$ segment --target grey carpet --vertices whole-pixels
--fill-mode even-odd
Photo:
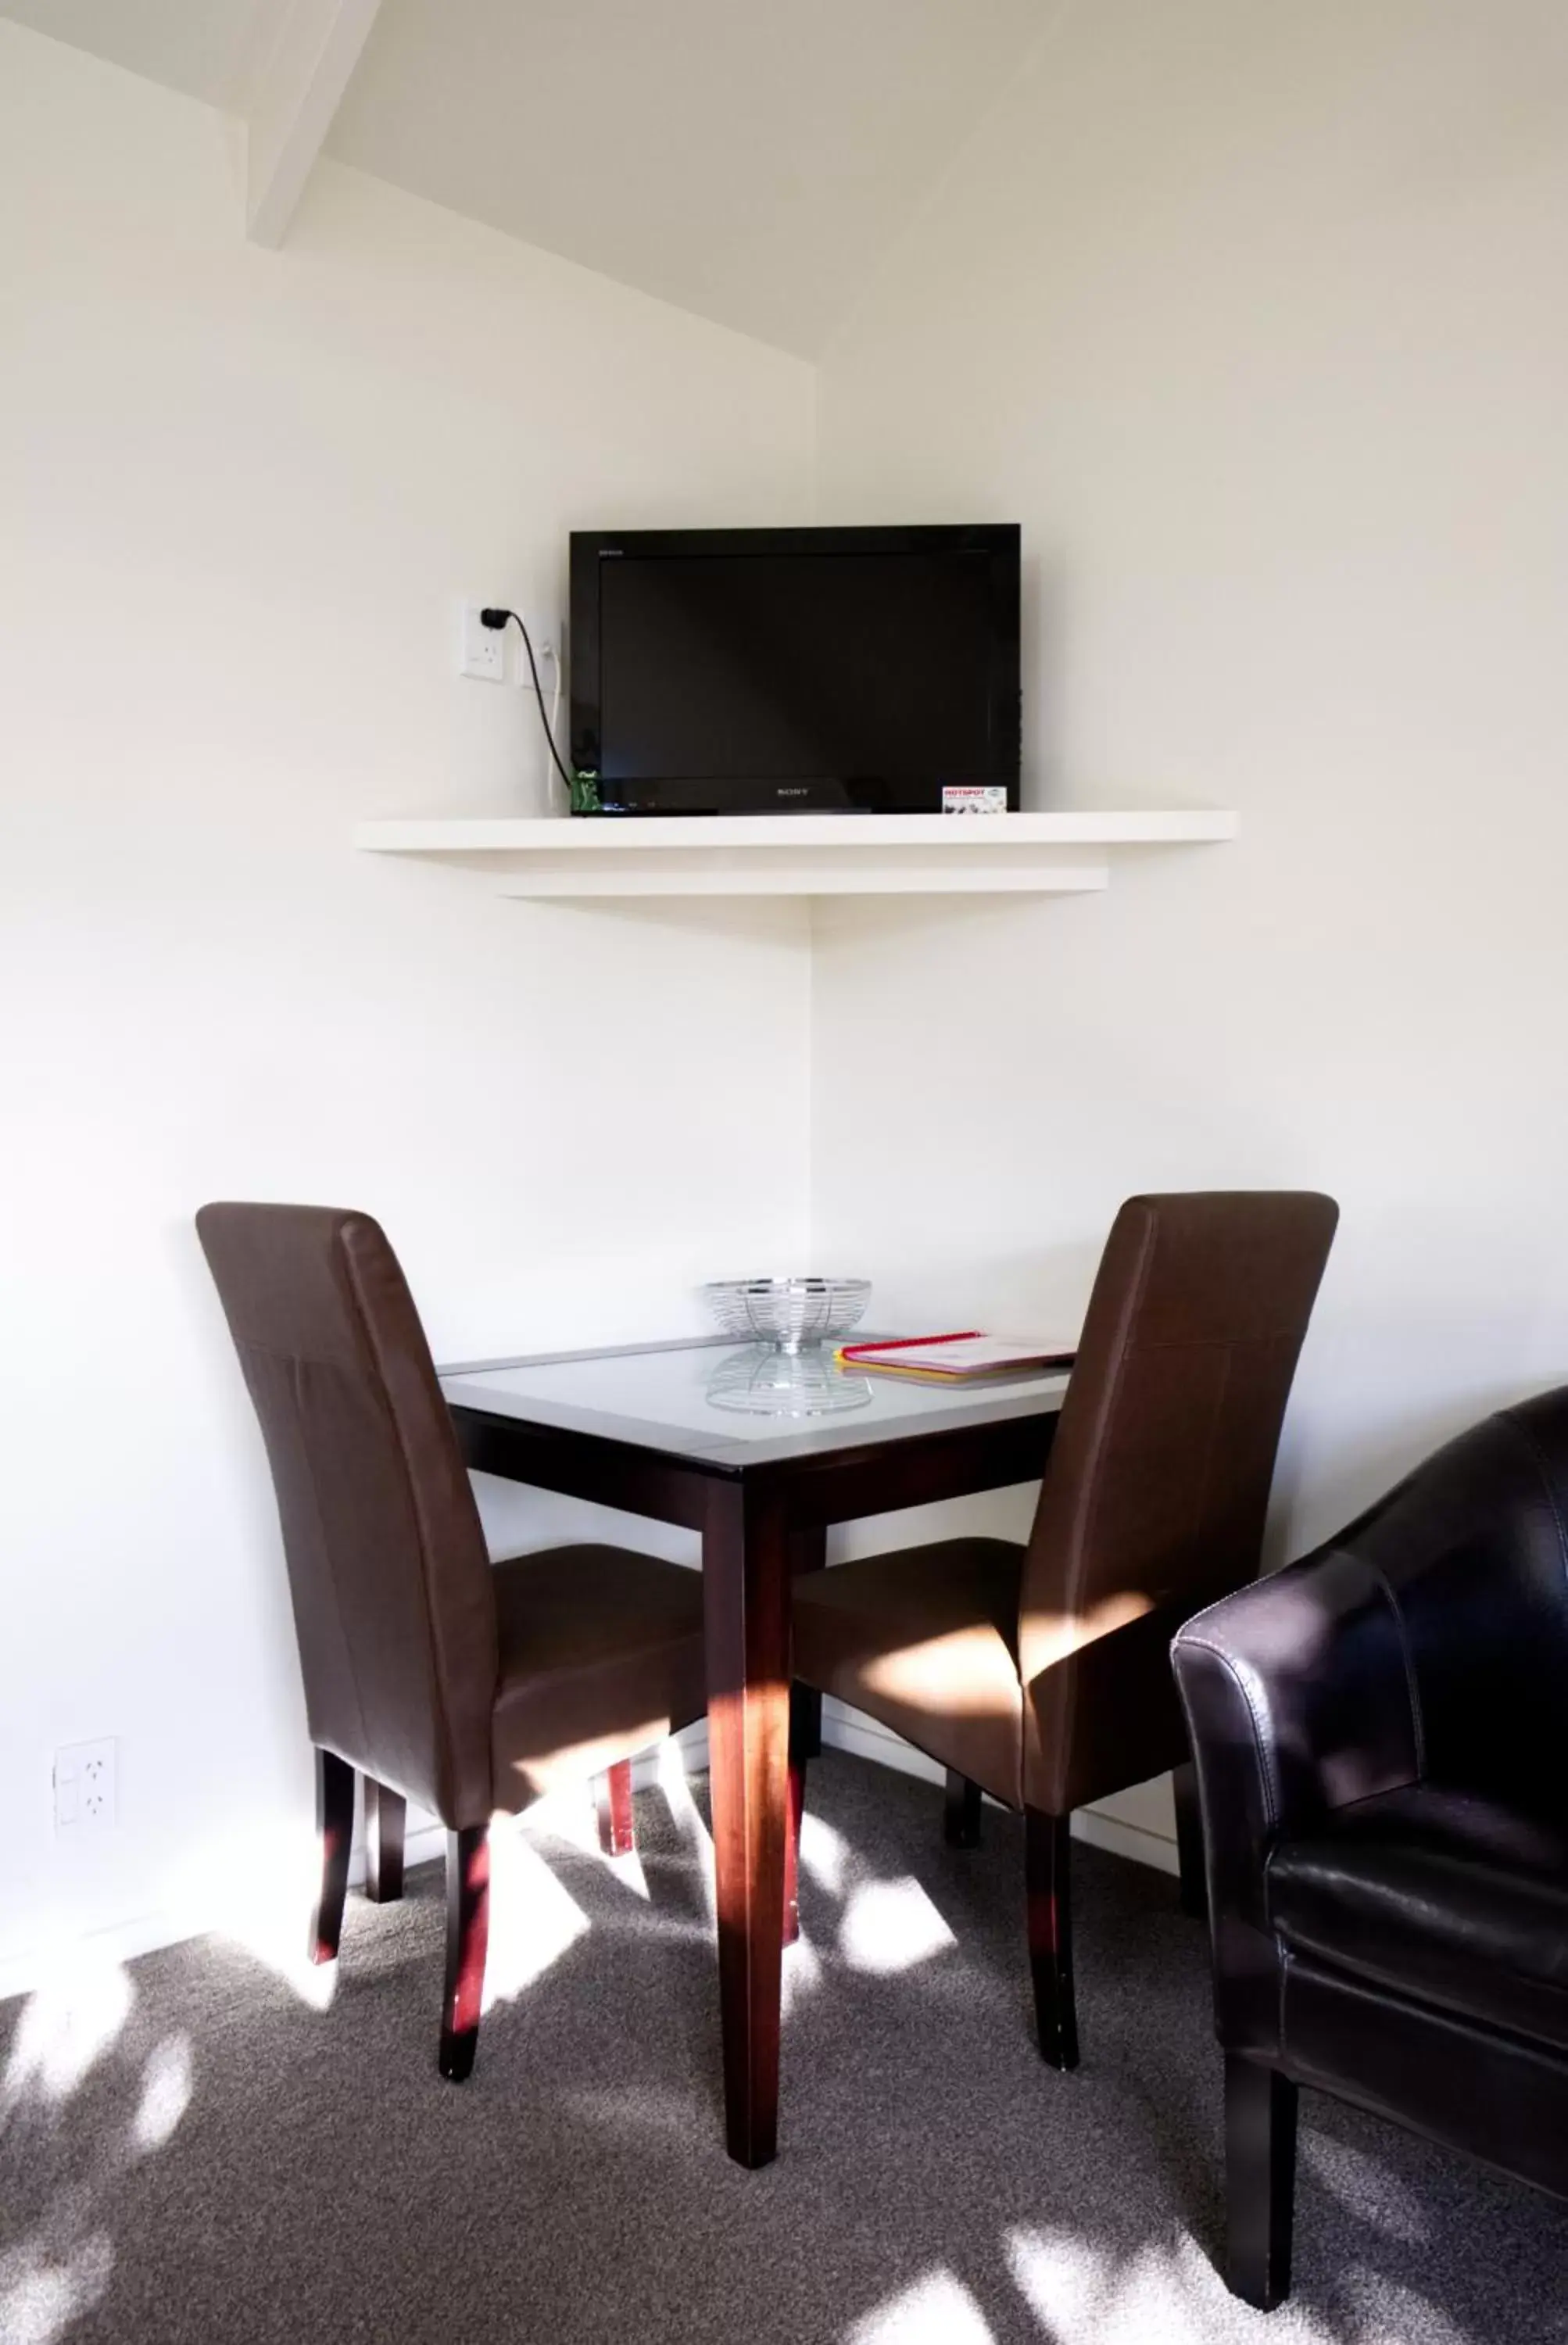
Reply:
[[[637,1822],[649,1897],[587,1850],[535,1830],[535,1844],[588,1924],[525,1990],[487,2014],[473,2082],[450,2088],[433,2071],[443,1922],[436,1868],[412,1873],[403,1904],[378,1911],[351,1896],[334,2005],[319,2013],[254,1955],[211,1939],[137,1961],[89,2066],[92,2038],[52,2040],[49,2000],[0,2008],[0,2325],[6,2345],[268,2345],[268,2340],[636,2340],[975,2345],[987,2339],[1124,2345],[1263,2339],[1398,2345],[1564,2339],[1568,2225],[1557,2206],[1316,2096],[1304,2105],[1295,2300],[1270,2320],[1238,2308],[1217,2281],[1219,2103],[1202,1942],[1165,1878],[1088,1850],[1077,1857],[1083,2068],[1069,2078],[1044,2070],[1031,2046],[1015,1824],[988,1811],[984,1849],[958,1854],[942,1845],[937,1792],[833,1753],[812,1770],[811,1807],[827,1825],[802,1887],[809,1953],[793,1958],[779,2160],[758,2175],[733,2167],[721,2150],[714,1964],[691,1819],[657,1790],[639,1796]]]

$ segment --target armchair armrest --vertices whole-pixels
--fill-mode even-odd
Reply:
[[[1196,1770],[1210,1893],[1218,2031],[1228,2048],[1268,2055],[1278,2028],[1278,1953],[1268,1926],[1266,1871],[1277,1842],[1309,1831],[1336,1808],[1426,1780],[1528,1809],[1561,1775],[1563,1686],[1568,1675],[1568,1385],[1494,1414],[1449,1442],[1316,1555],[1207,1609],[1177,1633],[1172,1657]]]
[[[1339,1807],[1420,1780],[1422,1771],[1420,1718],[1400,1614],[1384,1576],[1360,1556],[1335,1544],[1221,1600],[1185,1624],[1174,1641],[1172,1658],[1195,1762],[1204,1829],[1219,2033],[1230,2048],[1268,2052],[1278,2025],[1278,1955],[1268,1923],[1264,1876],[1272,1847]]]

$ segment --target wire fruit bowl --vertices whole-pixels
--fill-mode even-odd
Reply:
[[[870,1280],[803,1276],[759,1278],[708,1282],[701,1291],[723,1333],[767,1344],[793,1355],[844,1335],[859,1323],[869,1304],[871,1288]]]

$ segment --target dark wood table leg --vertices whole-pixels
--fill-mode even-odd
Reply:
[[[786,1946],[797,1943],[799,1936],[799,1836],[804,1810],[806,1763],[791,1756],[787,1777],[783,1941]]]
[[[790,1685],[790,1753],[792,1761],[801,1765],[820,1755],[822,1698],[820,1691],[796,1681]],[[790,1540],[791,1579],[826,1568],[826,1529],[820,1526],[793,1532]]]
[[[778,1502],[726,1482],[710,1493],[703,1535],[710,1767],[728,2146],[730,2156],[748,2168],[765,2165],[776,2155],[789,1711],[789,1541],[782,1508]]]
[[[799,1940],[799,1851],[808,1763],[821,1751],[822,1696],[820,1690],[792,1679],[789,1689],[789,1761],[786,1816],[784,1942],[787,1946]],[[790,1582],[803,1574],[822,1569],[826,1565],[826,1529],[820,1525],[792,1532],[789,1540]]]

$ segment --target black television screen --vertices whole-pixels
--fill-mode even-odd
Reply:
[[[595,774],[605,811],[627,814],[810,811],[942,812],[944,790],[989,785],[1017,807],[1019,770],[1019,529],[1003,526],[573,533],[571,543],[571,752],[577,770]]]

